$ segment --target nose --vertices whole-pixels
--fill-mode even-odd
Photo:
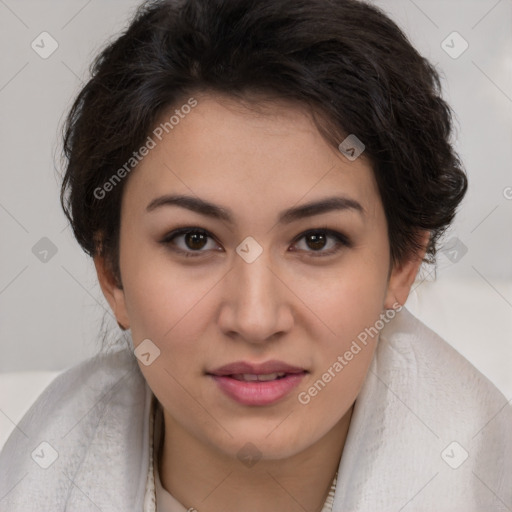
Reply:
[[[273,340],[289,331],[293,325],[293,314],[291,300],[292,293],[287,287],[276,271],[272,269],[267,253],[265,251],[254,261],[249,263],[236,255],[233,269],[225,276],[222,305],[218,319],[219,325],[224,334],[231,337],[242,339],[247,342],[260,344]]]

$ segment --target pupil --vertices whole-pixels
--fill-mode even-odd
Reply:
[[[310,234],[308,237],[310,243],[308,243],[309,247],[313,249],[322,249],[325,245],[325,235],[321,234]]]
[[[187,233],[186,236],[186,242],[187,246],[191,249],[200,249],[205,246],[206,238],[207,238],[204,234],[196,232],[191,232],[193,233]]]

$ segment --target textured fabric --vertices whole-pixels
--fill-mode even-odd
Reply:
[[[494,385],[448,344],[404,308],[398,316],[382,331],[377,352],[362,390],[357,399],[339,470],[338,484],[333,509],[340,512],[371,511],[459,512],[512,511],[512,406]]]
[[[463,357],[406,310],[402,310],[384,329],[363,387],[356,401],[347,438],[339,468],[332,512],[444,511],[457,512],[512,511],[512,408],[502,394]],[[147,498],[147,480],[151,465],[151,404],[153,395],[142,375],[131,349],[123,349],[96,356],[61,374],[47,387],[13,431],[0,454],[0,512],[20,512],[143,511]]]
[[[125,511],[142,510],[149,456],[147,439],[149,424],[145,420],[149,415],[151,392],[140,371],[133,353],[125,349],[91,358],[56,377],[31,407],[8,439],[0,455],[0,511],[4,512],[60,512]],[[55,453],[59,456],[45,469],[46,465],[55,457]]]

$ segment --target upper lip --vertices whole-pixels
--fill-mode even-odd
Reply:
[[[207,373],[209,374],[222,376],[222,375],[245,374],[252,374],[259,375],[275,373],[299,373],[307,371],[304,368],[293,366],[282,361],[276,360],[270,360],[265,362],[257,364],[258,363],[250,363],[243,361],[239,361],[227,364]]]

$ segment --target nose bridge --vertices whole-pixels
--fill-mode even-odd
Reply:
[[[282,285],[271,269],[271,260],[269,252],[264,250],[254,259],[244,257],[244,254],[236,256],[230,278],[226,304],[229,309],[228,320],[224,325],[224,329],[235,332],[248,341],[255,342],[264,341],[276,333],[285,330],[289,325],[286,321],[286,313],[282,310],[285,306],[281,289]],[[244,247],[241,243],[239,249]]]

